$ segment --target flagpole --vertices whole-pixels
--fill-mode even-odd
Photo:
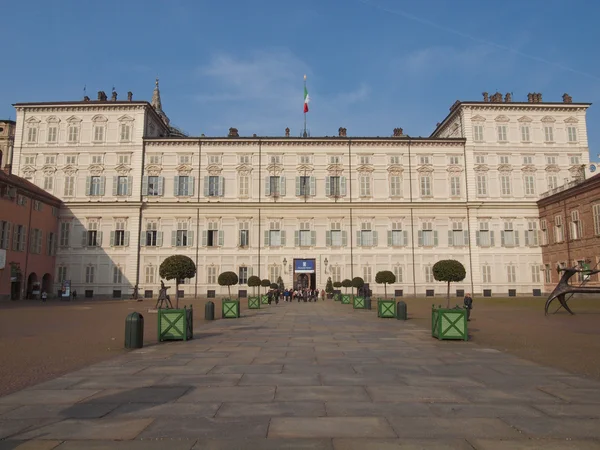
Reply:
[[[303,137],[306,138],[307,136],[306,118],[306,111],[304,111],[304,124]],[[304,92],[306,92],[306,75],[304,75]]]

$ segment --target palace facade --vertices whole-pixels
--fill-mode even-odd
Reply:
[[[281,276],[287,288],[298,282],[323,288],[328,277],[336,281],[361,276],[376,293],[384,290],[374,282],[377,271],[392,270],[398,279],[391,289],[407,295],[445,294],[445,285],[433,280],[432,265],[440,259],[457,259],[465,265],[467,278],[452,288],[493,295],[526,294],[545,289],[537,201],[541,193],[580,176],[589,159],[586,126],[587,103],[574,103],[566,93],[562,102],[543,102],[540,94],[529,94],[527,102],[513,102],[509,94],[484,95],[483,101],[457,102],[429,137],[411,137],[397,127],[391,137],[351,137],[340,127],[338,137],[290,138],[289,128],[283,137],[241,137],[233,127],[225,137],[188,137],[172,126],[162,108],[158,82],[151,102],[118,99],[114,91],[111,100],[101,91],[96,100],[48,103],[18,103],[13,164],[14,171],[62,200],[54,291],[68,279],[73,289],[89,297],[127,297],[136,284],[146,296],[157,295],[160,280],[158,269],[162,260],[172,254],[184,254],[195,260],[199,273],[180,287],[186,296],[227,293],[216,281],[222,271],[238,272],[241,290],[251,274],[275,281]]]

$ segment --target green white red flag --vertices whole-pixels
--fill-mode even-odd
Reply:
[[[309,110],[309,108],[308,104],[310,100],[310,99],[305,83],[304,88],[304,113],[307,113]]]

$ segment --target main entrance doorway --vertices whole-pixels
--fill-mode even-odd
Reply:
[[[299,289],[307,288],[315,290],[316,286],[315,259],[294,259],[294,271],[293,276],[294,284],[294,288]]]

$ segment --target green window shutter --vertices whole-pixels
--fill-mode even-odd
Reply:
[[[469,239],[470,241],[469,232],[466,230],[463,231],[464,237],[464,245],[469,245]]]
[[[301,195],[301,185],[300,187],[301,182],[301,178],[298,176],[296,177],[295,178],[296,195],[295,193],[296,197],[297,196]]]
[[[449,247],[454,246],[453,234],[453,230],[448,230],[448,245]]]
[[[270,177],[268,176],[266,177],[265,178],[265,196],[269,196],[271,195],[270,186]]]
[[[102,241],[103,233],[102,231],[98,231],[97,233],[97,237],[96,242],[97,246],[100,247],[102,246]]]
[[[133,176],[128,176],[127,181],[127,196],[131,196],[132,194],[133,180]]]
[[[179,176],[175,176],[174,179],[174,186],[173,193],[174,191],[174,196],[178,196],[180,195],[179,190]]]
[[[146,245],[146,236],[147,238],[146,232],[142,232],[140,235],[140,240],[139,238],[140,243],[140,247],[141,245],[142,247]]]
[[[316,231],[311,231],[311,246],[316,246]]]
[[[86,176],[86,195],[91,195],[91,178],[90,176]]]
[[[514,231],[515,237],[515,246],[520,246],[519,233],[519,231]]]
[[[115,231],[111,231],[110,234],[110,246],[113,247],[115,243]]]
[[[126,247],[129,246],[130,240],[130,233],[129,231],[125,231],[124,236],[124,244]]]
[[[207,230],[203,230],[202,233],[202,243],[201,241],[202,247],[206,247],[207,245],[207,237],[208,233]]]
[[[219,191],[218,193],[220,197],[223,197],[224,195],[224,183],[225,179],[223,176],[219,176]]]
[[[340,195],[342,196],[346,196],[346,177],[342,176],[341,178],[340,176]]]
[[[390,248],[393,244],[393,232],[389,230],[388,229],[387,234],[388,245]]]
[[[376,247],[378,246],[378,232],[376,231],[372,231],[373,239],[373,246]]]
[[[189,177],[188,191],[188,195],[190,196],[194,196],[195,190],[195,177],[191,176],[193,177]]]
[[[118,192],[118,187],[119,177],[117,176],[113,176],[112,194],[113,196],[117,196]]]
[[[104,196],[105,194],[106,178],[105,176],[101,176],[100,179],[99,194],[100,196]]]
[[[81,245],[82,247],[86,247],[87,245],[87,231],[83,231],[82,234],[82,238]]]
[[[328,175],[325,179],[325,184],[326,196],[330,196],[331,194],[331,177],[329,176]]]
[[[299,247],[300,245],[300,232],[297,230],[295,230],[294,233],[294,245],[295,247]]]
[[[524,233],[525,246],[529,246],[530,242],[529,244],[529,232],[526,230]],[[516,237],[516,234],[515,235]]]
[[[285,246],[286,244],[286,233],[285,231],[281,231],[281,246]]]
[[[286,179],[284,176],[280,176],[280,194],[281,196],[285,196],[286,194]]]
[[[224,246],[224,232],[223,230],[219,230],[218,234],[219,242],[219,246],[222,247]]]
[[[356,246],[358,247],[362,246],[361,237],[361,231],[357,231],[356,234]]]
[[[408,246],[408,233],[405,229],[403,232],[403,244],[404,246]]]
[[[164,194],[164,177],[158,177],[158,194],[159,196],[163,196]]]
[[[332,243],[331,242],[331,231],[327,230],[326,233],[326,245],[327,247],[331,247]]]
[[[204,179],[204,195],[205,197],[209,197],[209,192],[210,178],[209,176],[205,176]]]
[[[342,231],[342,246],[345,247],[347,246],[347,233],[346,231]]]
[[[504,247],[505,245],[505,231],[501,231],[501,246]]]
[[[172,247],[176,247],[177,245],[177,233],[176,231],[172,231],[172,238],[171,245]]]
[[[481,246],[480,231],[476,231],[476,246]]]
[[[424,231],[420,230],[418,232],[418,246],[421,247],[423,246],[423,232]]]
[[[192,231],[188,231],[187,234],[187,245],[188,247],[192,247],[194,244],[194,232]]]
[[[438,246],[438,232],[436,231],[432,232],[434,233],[434,246]]]
[[[156,241],[157,247],[162,247],[163,243],[163,232],[159,231],[158,233],[157,231],[157,239]]]
[[[310,179],[310,196],[315,196],[316,194],[316,178],[313,176],[311,176]]]
[[[142,194],[143,196],[147,196],[148,194],[148,176],[143,176],[142,185]]]
[[[264,230],[264,245],[265,247],[269,247],[270,245],[270,233],[267,229],[265,232]]]

